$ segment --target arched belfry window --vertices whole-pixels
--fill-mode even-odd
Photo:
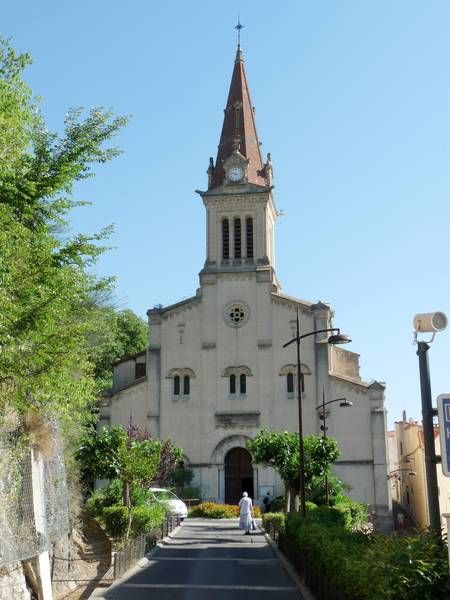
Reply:
[[[242,254],[241,247],[241,220],[238,216],[234,220],[234,258],[241,258]]]
[[[224,260],[228,260],[229,258],[229,222],[228,218],[224,218],[222,221],[222,259]]]
[[[180,394],[180,378],[177,374],[173,379],[173,395],[175,396],[179,396]]]
[[[247,217],[246,220],[246,252],[247,258],[253,258],[253,246],[254,248],[253,239],[253,221],[252,217]]]

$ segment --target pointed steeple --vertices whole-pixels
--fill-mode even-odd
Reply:
[[[248,160],[247,177],[248,182],[263,186],[268,185],[267,172],[264,168],[260,150],[260,145],[257,134],[253,107],[251,101],[244,65],[243,53],[239,44],[238,44],[235,62],[226,107],[224,113],[224,120],[218,150],[215,166],[210,181],[210,189],[222,184],[225,179],[225,174],[223,163],[236,150]]]

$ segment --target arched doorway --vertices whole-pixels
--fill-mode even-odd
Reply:
[[[253,476],[253,471],[250,453],[244,448],[236,447],[228,451],[225,457],[225,503],[230,504],[234,504],[238,503],[243,491],[247,491],[250,497],[253,498],[254,489]]]

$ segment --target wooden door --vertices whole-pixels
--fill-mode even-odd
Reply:
[[[253,498],[254,487],[253,484],[253,470],[250,453],[244,448],[237,447],[230,450],[225,457],[225,502],[228,504],[237,504],[242,496],[243,491],[246,491],[251,498]]]

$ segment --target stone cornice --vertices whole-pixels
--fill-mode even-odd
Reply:
[[[271,303],[286,306],[290,308],[295,308],[299,307],[302,314],[309,315],[313,314],[311,308],[312,304],[306,301],[302,300],[283,294],[279,292],[271,292]]]
[[[354,386],[364,388],[362,389],[367,390],[370,386],[370,384],[361,380],[359,380],[343,375],[331,372],[329,374],[331,378],[335,379],[344,384],[348,384],[350,386]]]

